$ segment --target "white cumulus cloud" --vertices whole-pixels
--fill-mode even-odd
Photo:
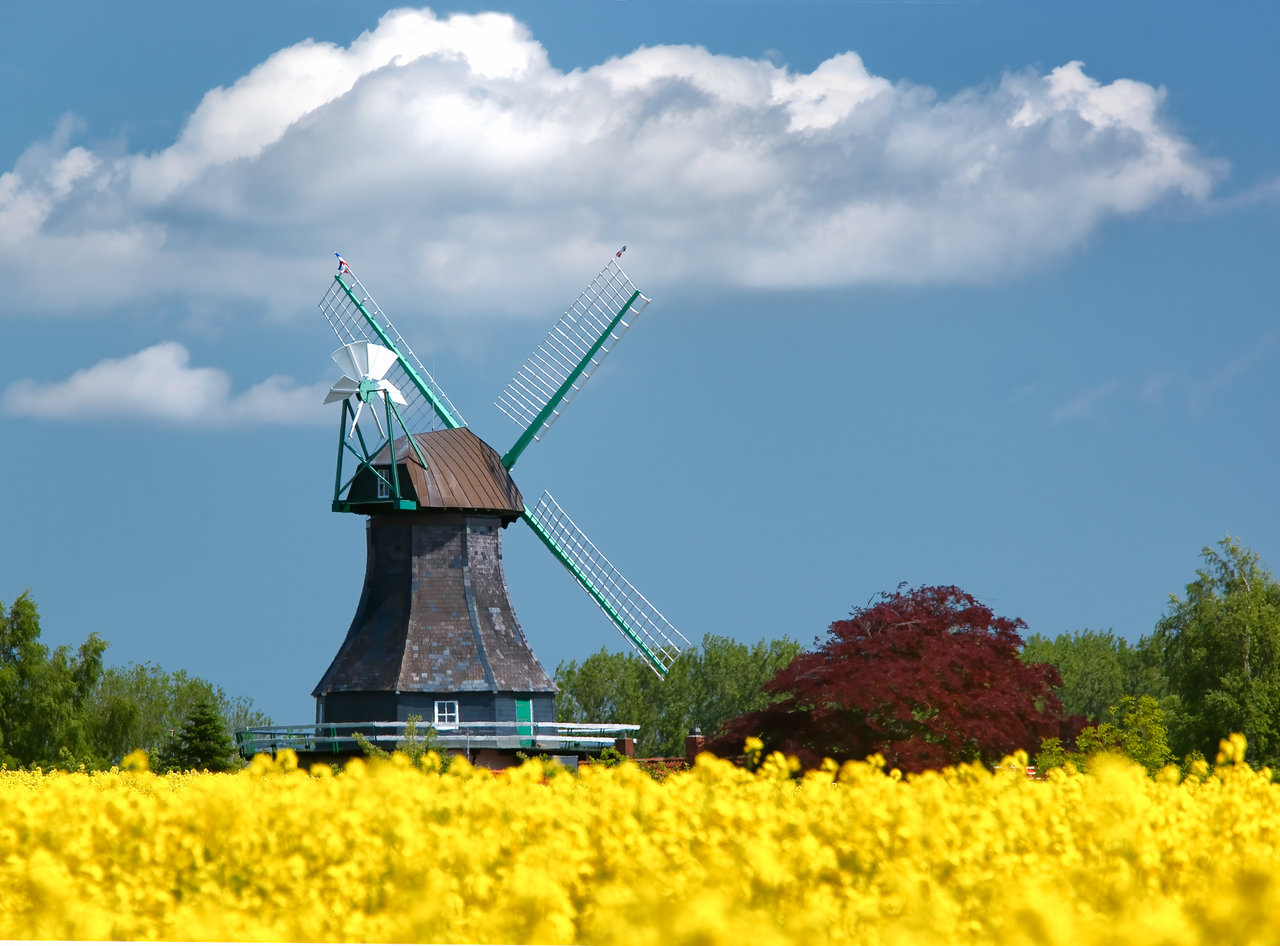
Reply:
[[[327,385],[300,386],[289,378],[275,375],[233,396],[230,376],[220,368],[191,366],[189,352],[181,343],[166,341],[119,359],[107,359],[53,383],[24,378],[9,385],[0,399],[0,405],[6,414],[56,420],[100,420],[105,419],[156,420],[185,426],[222,427],[234,424],[283,425],[325,423],[333,417],[322,405]]]
[[[1079,244],[1104,218],[1140,212],[1171,196],[1205,202],[1222,167],[1200,155],[1164,115],[1164,91],[1136,80],[1096,81],[1075,61],[1042,74],[1019,70],[943,99],[930,89],[871,74],[857,54],[841,50],[810,72],[685,46],[647,47],[587,68],[559,71],[526,27],[506,14],[440,16],[425,10],[395,10],[346,47],[307,40],[277,52],[231,86],[208,91],[170,147],[147,155],[75,143],[85,132],[69,120],[0,176],[0,275],[29,309],[101,312],[148,297],[179,295],[206,308],[246,299],[289,313],[306,309],[321,290],[332,250],[341,250],[371,286],[391,286],[438,315],[529,311],[545,318],[549,302],[567,303],[598,259],[624,241],[647,275],[646,289],[672,284],[776,288],[839,286],[862,282],[981,282],[1042,262]]]

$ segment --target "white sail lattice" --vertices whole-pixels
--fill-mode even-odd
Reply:
[[[319,305],[342,345],[361,340],[384,346],[389,339],[399,357],[396,363],[384,376],[408,400],[401,412],[407,430],[413,434],[452,426],[444,422],[406,368],[407,363],[451,414],[459,425],[465,426],[465,421],[395,327],[353,273],[346,271],[339,277],[350,290],[350,294],[336,278]],[[385,334],[385,340],[369,323],[370,318],[376,321]]]
[[[547,417],[543,419],[534,435],[537,440],[553,424],[587,379],[650,301],[636,289],[615,258],[610,260],[549,332],[495,402],[495,406],[525,430],[536,423],[543,410],[570,380],[569,388]],[[575,378],[573,373],[589,354],[590,358]]]
[[[670,667],[672,662],[690,644],[680,631],[625,578],[573,522],[549,493],[544,491],[532,513],[538,525],[582,574],[605,601],[597,603],[616,624],[620,620],[627,628],[620,628],[641,657],[662,677]],[[654,666],[655,658],[662,667]]]

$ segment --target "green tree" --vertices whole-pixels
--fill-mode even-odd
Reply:
[[[253,726],[271,725],[270,718],[253,709],[252,701],[245,697],[228,698],[223,689],[202,678],[180,670],[168,672],[152,662],[106,668],[92,696],[92,738],[99,752],[108,761],[117,763],[128,753],[138,748],[153,752],[168,742],[201,699],[211,699],[231,732]]]
[[[397,741],[395,751],[404,754],[415,768],[426,768],[429,753],[435,753],[439,761],[438,771],[442,774],[448,771],[453,759],[453,754],[440,737],[434,726],[428,726],[423,732],[419,732],[418,727],[423,721],[421,714],[411,714],[407,716],[403,737]],[[360,749],[366,756],[383,760],[390,760],[394,754],[377,746],[360,732],[354,732],[353,736]]]
[[[699,647],[688,648],[673,664],[666,678],[661,680],[640,658],[629,654],[611,653],[604,649],[580,662],[561,663],[556,670],[558,720],[574,722],[611,722],[639,724],[637,752],[640,756],[683,756],[686,736],[696,728],[710,736],[724,721],[765,706],[764,684],[801,651],[800,644],[787,638],[747,646],[723,636],[707,634]]]
[[[1090,759],[1100,754],[1122,754],[1141,764],[1152,777],[1172,760],[1165,712],[1158,701],[1149,694],[1138,697],[1126,696],[1107,710],[1106,721],[1084,729],[1077,738],[1075,751],[1067,749],[1057,737],[1045,740],[1036,758],[1037,767],[1044,769],[1061,766],[1069,761],[1082,771],[1088,770]]]
[[[1082,715],[1094,721],[1103,720],[1111,707],[1128,695],[1149,695],[1161,699],[1167,694],[1167,686],[1160,665],[1160,658],[1147,637],[1134,646],[1110,631],[1083,630],[1063,633],[1051,639],[1038,634],[1030,634],[1022,651],[1023,661],[1029,665],[1048,662],[1058,670],[1062,683],[1055,691],[1067,715]]]
[[[118,762],[129,752],[138,747],[154,752],[174,736],[200,699],[210,699],[231,730],[272,723],[270,719],[253,708],[252,701],[244,697],[228,698],[222,688],[182,670],[168,672],[151,663],[107,668],[102,667],[107,643],[93,633],[74,653],[64,645],[51,652],[41,641],[40,616],[29,592],[24,592],[8,609],[0,602],[0,763],[16,766],[98,767]]]
[[[64,645],[51,652],[40,640],[41,630],[38,611],[28,589],[7,608],[0,601],[0,763],[16,766],[42,765],[47,767],[74,768],[81,764],[94,765],[101,760],[91,740],[89,723],[91,696],[102,672],[102,657],[107,645],[98,635],[92,633],[74,653]]]
[[[206,770],[214,772],[230,771],[240,767],[226,721],[213,700],[206,695],[197,700],[176,734],[165,744],[157,755],[155,767],[159,770]]]
[[[1148,694],[1139,697],[1127,696],[1108,712],[1119,736],[1119,743],[1124,753],[1142,765],[1153,776],[1172,760],[1172,753],[1168,741],[1167,717],[1158,700]]]
[[[1152,644],[1161,657],[1163,671],[1179,704],[1170,716],[1173,751],[1180,757],[1196,751],[1212,759],[1222,738],[1236,731],[1248,738],[1248,762],[1273,766],[1280,764],[1280,583],[1262,566],[1257,555],[1228,535],[1214,547],[1202,549],[1203,564],[1181,598],[1171,594],[1169,608],[1156,626]]]

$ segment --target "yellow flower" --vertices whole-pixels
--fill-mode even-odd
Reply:
[[[1079,945],[1134,940],[1185,944],[1266,941],[1280,920],[1280,787],[1243,764],[1244,740],[1231,739],[1218,772],[1181,780],[1172,766],[1153,779],[1121,760],[1039,782],[970,765],[903,779],[880,758],[823,767],[794,780],[795,761],[775,752],[753,774],[708,754],[659,785],[633,764],[550,774],[536,759],[499,777],[456,758],[447,772],[395,763],[299,769],[292,754],[255,759],[242,773],[157,776],[138,769],[89,774],[0,771],[0,938],[265,941],[591,942],[601,944],[781,944],[822,940]]]
[[[1235,764],[1240,764],[1244,762],[1247,744],[1245,736],[1235,732],[1227,738],[1220,741],[1220,749],[1216,761],[1216,765]]]

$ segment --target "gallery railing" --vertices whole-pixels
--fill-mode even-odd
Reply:
[[[431,740],[451,750],[470,752],[486,748],[543,751],[593,752],[615,745],[618,739],[633,736],[640,726],[634,724],[541,722],[483,722],[417,724],[416,738],[426,742],[429,730],[434,730]],[[274,753],[282,749],[291,749],[297,753],[349,755],[361,752],[356,734],[381,749],[392,751],[406,739],[407,722],[402,721],[370,721],[257,727],[236,732],[236,742],[239,753],[247,758],[259,753]]]

